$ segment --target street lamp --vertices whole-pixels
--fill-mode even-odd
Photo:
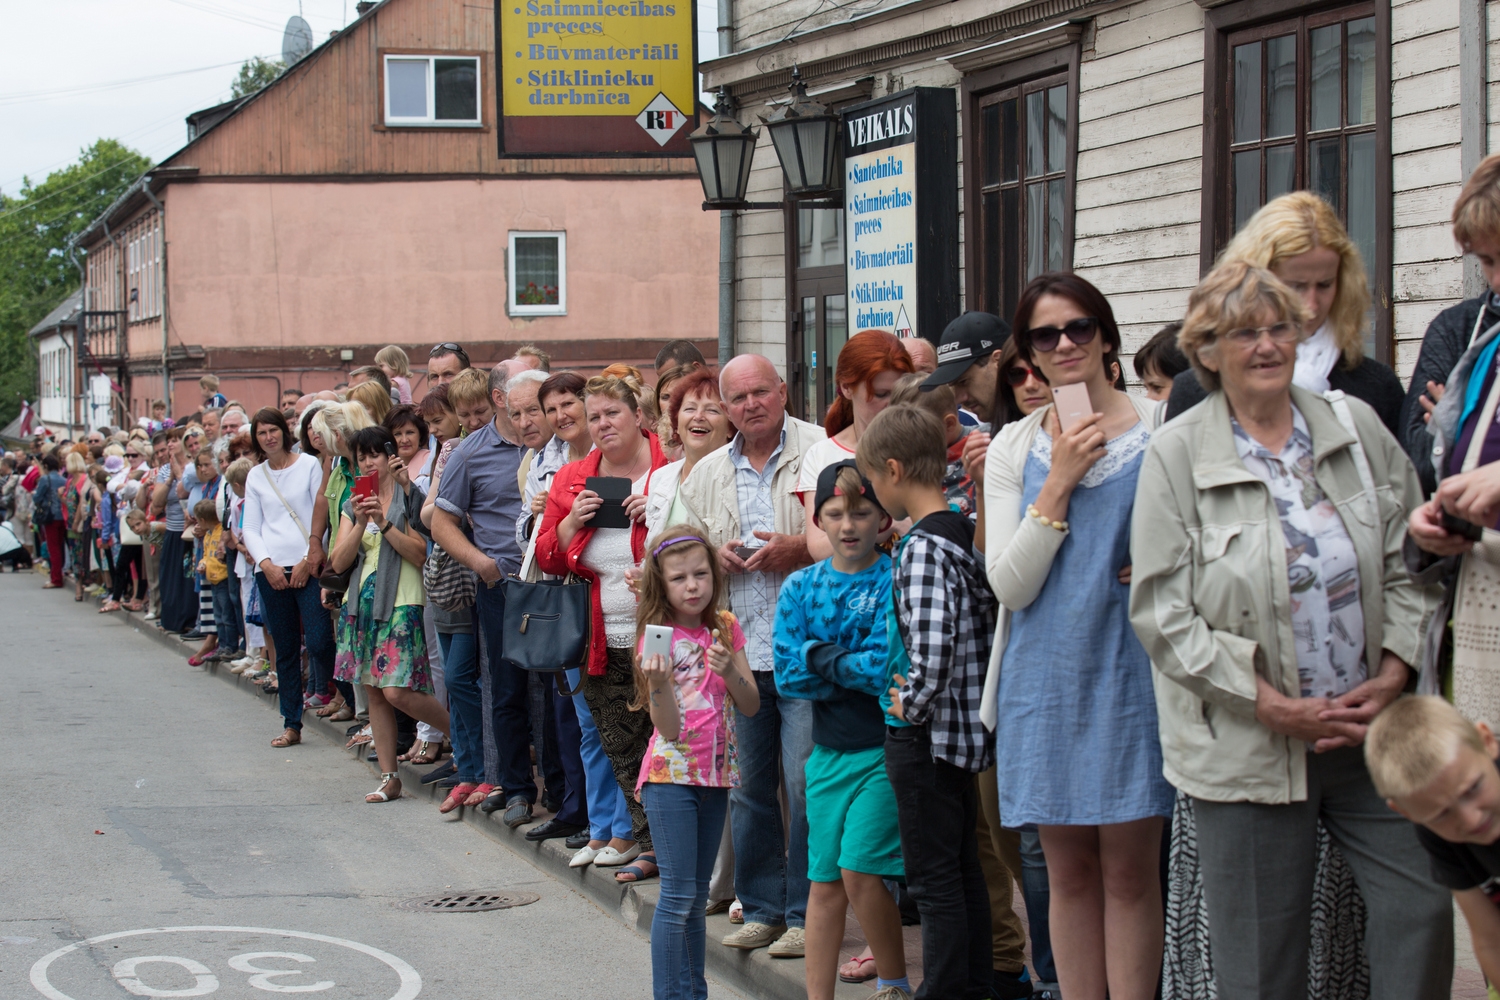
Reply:
[[[729,209],[745,207],[745,198],[757,135],[733,116],[727,90],[720,88],[713,117],[689,136],[705,197],[704,209]]]
[[[835,176],[840,124],[839,116],[808,97],[799,70],[794,67],[790,89],[793,95],[791,102],[776,109],[769,118],[763,118],[785,175],[789,196],[794,197],[826,193],[838,186]]]

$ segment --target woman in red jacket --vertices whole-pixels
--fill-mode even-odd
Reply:
[[[667,463],[656,436],[644,428],[639,402],[641,383],[637,377],[607,375],[590,379],[584,389],[585,414],[595,450],[558,471],[550,489],[536,549],[538,567],[554,576],[574,573],[591,581],[592,625],[588,667],[582,681],[584,697],[595,720],[603,747],[629,806],[635,840],[622,850],[607,846],[593,859],[597,866],[624,866],[615,877],[627,883],[653,877],[657,871],[646,814],[634,794],[636,779],[653,726],[648,713],[628,708],[634,696],[635,598],[626,582],[626,572],[641,563],[647,538],[644,517],[650,475]],[[628,528],[596,528],[589,525],[605,501],[585,484],[593,476],[626,478],[632,483],[625,508],[632,525]]]

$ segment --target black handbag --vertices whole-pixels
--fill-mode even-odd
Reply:
[[[566,579],[529,582],[513,574],[500,582],[504,604],[501,660],[521,670],[555,673],[559,692],[565,696],[574,695],[578,689],[566,690],[564,671],[571,668],[587,669],[592,632],[591,581],[570,576]]]

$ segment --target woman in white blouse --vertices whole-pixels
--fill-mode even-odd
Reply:
[[[250,433],[259,463],[246,479],[243,534],[254,564],[265,624],[277,648],[277,683],[285,731],[271,742],[278,749],[300,743],[303,690],[300,653],[304,640],[310,658],[310,686],[316,691],[326,690],[333,673],[334,643],[329,613],[321,605],[320,587],[313,573],[321,559],[320,539],[309,538],[309,527],[322,482],[322,467],[315,457],[289,451],[293,438],[283,414],[267,406],[252,418]]]

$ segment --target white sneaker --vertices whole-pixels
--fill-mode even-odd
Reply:
[[[153,621],[158,617],[154,611],[148,611],[143,617],[143,621]]]

